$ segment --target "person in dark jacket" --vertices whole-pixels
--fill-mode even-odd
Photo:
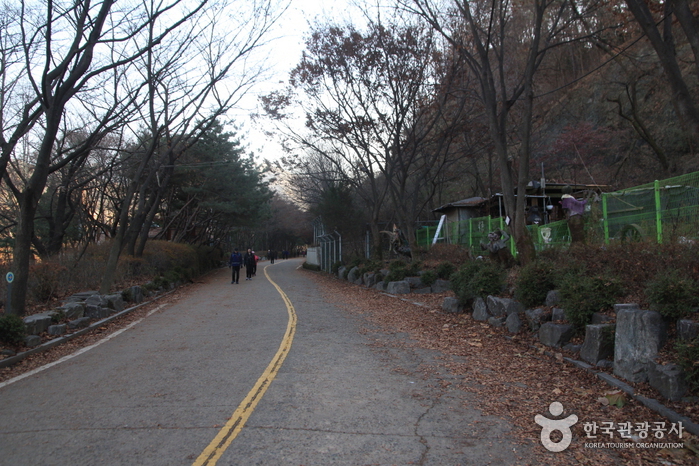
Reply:
[[[246,253],[243,258],[243,262],[245,266],[246,270],[246,280],[252,280],[253,271],[256,265],[255,256],[251,249],[249,247]]]
[[[243,262],[243,258],[236,248],[229,258],[229,266],[232,270],[232,280],[231,284],[238,284],[239,280],[240,272],[240,268]]]

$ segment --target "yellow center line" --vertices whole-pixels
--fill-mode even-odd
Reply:
[[[267,280],[274,286],[281,296],[286,306],[289,318],[286,331],[279,348],[274,357],[254,386],[237,408],[229,420],[219,432],[214,439],[201,454],[192,466],[215,465],[222,455],[242,429],[258,403],[277,374],[290,349],[295,334],[297,318],[295,310],[287,295],[282,290],[269,276],[266,270],[271,264],[263,269]]]

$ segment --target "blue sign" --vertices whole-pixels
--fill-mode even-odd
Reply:
[[[6,280],[8,283],[12,283],[14,280],[14,274],[12,272],[8,272],[6,275]]]

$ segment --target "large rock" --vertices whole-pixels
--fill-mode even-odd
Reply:
[[[107,300],[104,296],[97,294],[91,296],[85,300],[85,306],[92,305],[100,307],[106,307],[107,305]]]
[[[625,310],[640,310],[640,308],[638,304],[634,303],[624,303],[622,304],[615,304],[614,307],[614,311],[617,315],[619,311]]]
[[[406,277],[404,280],[408,282],[412,289],[413,288],[420,288],[424,287],[424,285],[420,277]]]
[[[699,322],[695,322],[690,320],[685,319],[681,319],[677,321],[677,335],[678,339],[682,340],[689,341],[693,340],[699,336]]]
[[[67,324],[69,329],[74,329],[87,327],[89,324],[91,319],[88,317],[82,317],[71,321]]]
[[[552,347],[562,347],[570,341],[574,334],[574,327],[569,324],[559,324],[551,322],[546,322],[539,328],[539,339],[542,344]]]
[[[649,363],[655,359],[667,338],[667,326],[661,315],[657,312],[630,308],[625,308],[618,311],[615,335],[614,366],[614,374],[632,382],[645,382],[648,378],[647,368]]]
[[[558,305],[561,301],[561,296],[559,291],[557,290],[552,290],[548,292],[546,297],[545,304],[548,307],[553,307]]]
[[[338,274],[338,278],[342,279],[346,279],[347,267],[343,266],[339,266],[337,274]]]
[[[363,281],[365,286],[370,288],[374,286],[378,281],[383,279],[383,277],[378,274],[373,272],[369,272],[364,274]]]
[[[105,296],[106,303],[106,307],[116,312],[120,312],[124,310],[124,301],[121,294],[114,294]]]
[[[517,313],[524,312],[525,310],[523,305],[517,301],[512,299],[493,296],[487,296],[487,303],[488,311],[494,316],[508,316],[513,313]]]
[[[648,365],[648,380],[650,385],[657,390],[664,397],[672,401],[680,401],[687,391],[687,387],[682,369],[678,366],[674,364],[664,365],[651,362]]]
[[[347,276],[347,280],[355,284],[357,280],[361,278],[360,274],[359,273],[359,267],[355,266],[349,272]]]
[[[406,281],[395,281],[393,282],[389,282],[386,288],[386,292],[390,294],[410,294],[410,284]]]
[[[374,285],[374,289],[378,290],[379,291],[385,291],[387,286],[387,283],[382,280],[380,280]]]
[[[614,353],[614,325],[610,324],[594,324],[586,326],[586,333],[584,342],[580,351],[580,357],[585,361],[591,364],[596,365],[598,361],[611,357]]]
[[[52,326],[52,316],[48,313],[42,313],[28,316],[23,319],[25,325],[26,333],[29,335],[38,335],[46,331],[51,324]]]
[[[71,302],[83,302],[90,297],[94,295],[98,294],[98,291],[84,291],[86,292],[82,292],[74,294],[67,298],[66,302],[70,303]]]
[[[67,325],[65,324],[59,324],[57,325],[53,325],[49,326],[48,330],[48,334],[52,336],[58,336],[62,335],[66,333]]]
[[[544,309],[540,308],[525,310],[525,316],[530,329],[533,331],[538,331],[541,326],[543,322],[549,321],[550,316]]]
[[[519,313],[512,313],[507,316],[505,324],[507,328],[510,333],[518,333],[522,331],[523,327],[523,323]]]
[[[463,306],[460,304],[458,299],[453,297],[445,297],[443,301],[442,308],[445,312],[450,313],[461,313],[463,310]]]
[[[489,312],[485,301],[481,298],[476,298],[473,304],[473,316],[474,320],[481,321],[486,321],[492,316]]]
[[[450,281],[441,279],[438,279],[432,284],[431,289],[433,293],[443,293],[448,291],[451,289],[451,285]]]
[[[64,313],[65,317],[69,320],[73,320],[84,316],[84,304],[80,302],[69,302],[65,304],[60,308]]]
[[[24,337],[24,342],[27,347],[31,348],[39,346],[41,343],[41,337],[40,337],[36,335],[28,335]]]
[[[506,316],[490,316],[487,321],[490,325],[494,327],[499,328],[505,325],[506,320]]]

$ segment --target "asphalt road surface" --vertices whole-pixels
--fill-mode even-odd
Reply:
[[[509,423],[480,413],[473,395],[446,386],[419,370],[439,355],[397,344],[405,336],[384,334],[368,325],[362,318],[325,299],[296,259],[260,264],[256,278],[232,286],[228,268],[209,275],[178,302],[165,305],[137,325],[75,357],[29,377],[6,384],[0,388],[0,464],[5,465],[335,465],[450,465],[515,464],[528,455],[511,439]]]

